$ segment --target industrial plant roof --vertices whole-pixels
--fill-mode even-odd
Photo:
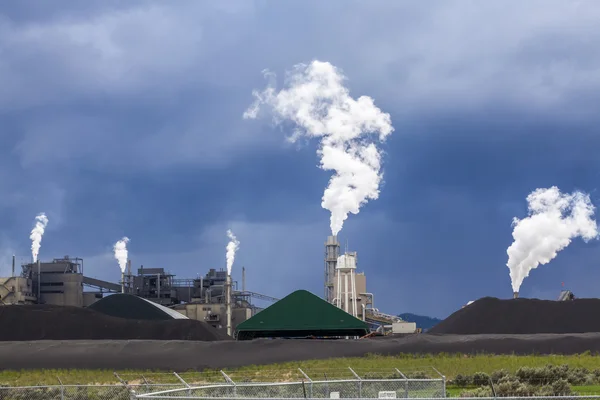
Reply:
[[[362,336],[368,332],[367,324],[306,290],[298,290],[265,309],[246,321],[238,325],[236,331],[238,340],[245,340],[262,337],[300,337],[315,336],[320,337],[331,336]]]
[[[113,294],[102,299],[90,305],[88,308],[104,314],[116,317],[132,319],[151,320],[188,319],[183,314],[153,302],[134,295],[126,294]]]

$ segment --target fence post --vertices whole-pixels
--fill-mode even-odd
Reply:
[[[404,379],[405,385],[405,393],[404,397],[407,398],[409,397],[408,380],[408,378],[397,368],[395,368],[395,371]]]
[[[235,382],[222,370],[221,369],[221,373],[227,382],[233,385],[233,397],[237,397],[237,388]]]
[[[313,398],[313,382],[312,380],[302,369],[298,368],[299,372],[309,381],[309,397],[312,398]]]
[[[350,367],[347,368],[352,372],[353,376],[354,375],[358,382],[359,396],[359,398],[362,398],[362,380],[360,376]]]
[[[61,400],[64,400],[64,386],[59,376],[56,377],[60,384],[61,389],[60,390],[61,396]]]
[[[442,388],[443,392],[442,393],[442,397],[447,397],[446,392],[446,379],[445,375],[441,374],[436,368],[432,367],[433,370],[441,377],[442,381]]]
[[[191,386],[179,375],[175,372],[172,373],[189,389],[188,392],[189,397],[192,397]]]

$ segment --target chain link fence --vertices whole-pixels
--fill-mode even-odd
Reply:
[[[431,369],[435,378],[423,371],[404,373],[396,369],[388,371],[357,371],[350,368],[340,370],[304,370],[300,368],[296,371],[283,373],[279,371],[270,375],[262,373],[255,376],[243,375],[243,371],[228,374],[220,370],[220,379],[213,378],[205,382],[198,384],[188,382],[179,375],[175,374],[186,387],[181,388],[142,393],[135,391],[134,396],[138,399],[166,399],[170,398],[209,399],[233,399],[237,398],[254,399],[299,399],[306,398],[317,399],[332,398],[355,399],[378,398],[385,396],[389,398],[446,398],[446,378],[434,369]],[[273,382],[277,376],[280,382]]]
[[[401,373],[398,369],[382,371],[372,370],[360,371],[349,368],[344,369],[315,370],[235,371],[228,373],[224,371],[192,372],[184,373],[136,375],[114,374],[120,384],[106,385],[64,385],[58,377],[59,385],[16,387],[0,387],[0,400],[77,400],[92,399],[96,400],[170,399],[296,399],[311,398],[315,399],[332,398],[356,399],[373,398],[425,398],[438,399],[446,396],[446,378],[434,370]]]

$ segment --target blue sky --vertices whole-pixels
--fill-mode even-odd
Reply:
[[[329,232],[329,212],[321,208],[321,197],[330,175],[317,167],[316,142],[294,147],[285,142],[285,132],[262,121],[245,121],[241,115],[252,102],[252,91],[266,85],[261,71],[267,68],[280,76],[296,64],[317,59],[330,62],[343,70],[352,96],[369,95],[391,118],[395,130],[384,146],[384,183],[379,197],[348,218],[339,237],[356,251],[378,308],[389,313],[411,312],[445,317],[470,300],[485,296],[511,297],[506,250],[511,243],[511,218],[526,216],[526,195],[536,188],[556,185],[563,191],[581,190],[591,193],[593,203],[600,206],[598,149],[600,66],[600,8],[594,1],[430,1],[426,5],[405,1],[225,1],[221,2],[58,1],[46,2],[4,2],[0,8],[0,175],[5,193],[0,199],[0,247],[2,275],[8,273],[11,253],[26,258],[30,253],[29,232],[36,214],[45,210],[50,220],[39,255],[43,260],[66,255],[84,257],[86,274],[117,281],[120,272],[111,250],[113,242],[127,234],[132,264],[166,268],[183,278],[225,267],[226,229],[233,229],[241,243],[234,267],[234,279],[240,279],[241,265],[247,268],[247,288],[279,298],[300,287],[322,295],[324,241]],[[598,296],[600,243],[576,240],[551,263],[532,272],[522,285],[521,296],[555,298],[564,282],[577,296]]]

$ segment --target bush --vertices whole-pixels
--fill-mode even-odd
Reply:
[[[473,375],[473,385],[476,386],[488,386],[490,382],[490,378],[489,375],[483,372],[478,372]]]
[[[487,387],[479,387],[479,388],[468,390],[463,391],[460,393],[460,397],[468,398],[475,397],[492,397],[492,393],[491,388]]]
[[[502,378],[510,376],[510,374],[506,369],[503,369],[495,371],[491,374],[491,379],[494,384],[499,382]]]
[[[534,387],[530,384],[521,382],[517,379],[513,377],[503,377],[495,387],[496,395],[502,397],[510,397],[508,396],[520,397],[533,396],[536,391]]]
[[[406,375],[409,380],[410,379],[428,379],[431,377],[424,371],[414,371],[416,372],[408,373]]]
[[[458,375],[457,374],[452,382],[452,384],[458,387],[465,387],[471,385],[472,381],[472,379],[470,376],[466,376],[459,374]]]
[[[532,385],[548,385],[560,379],[568,379],[570,374],[569,367],[568,365],[555,366],[551,365],[547,365],[547,366],[540,368],[523,367],[518,369],[515,376],[522,382],[528,383]],[[575,379],[580,379],[579,372],[575,375]]]
[[[571,370],[570,370],[567,376],[567,379],[570,384],[574,385],[578,385],[585,384],[587,380],[588,382],[588,377],[590,373],[587,369],[583,368],[576,368]]]
[[[556,396],[564,396],[571,395],[572,391],[568,381],[565,379],[560,379],[552,383],[551,388],[552,386],[553,394]]]

